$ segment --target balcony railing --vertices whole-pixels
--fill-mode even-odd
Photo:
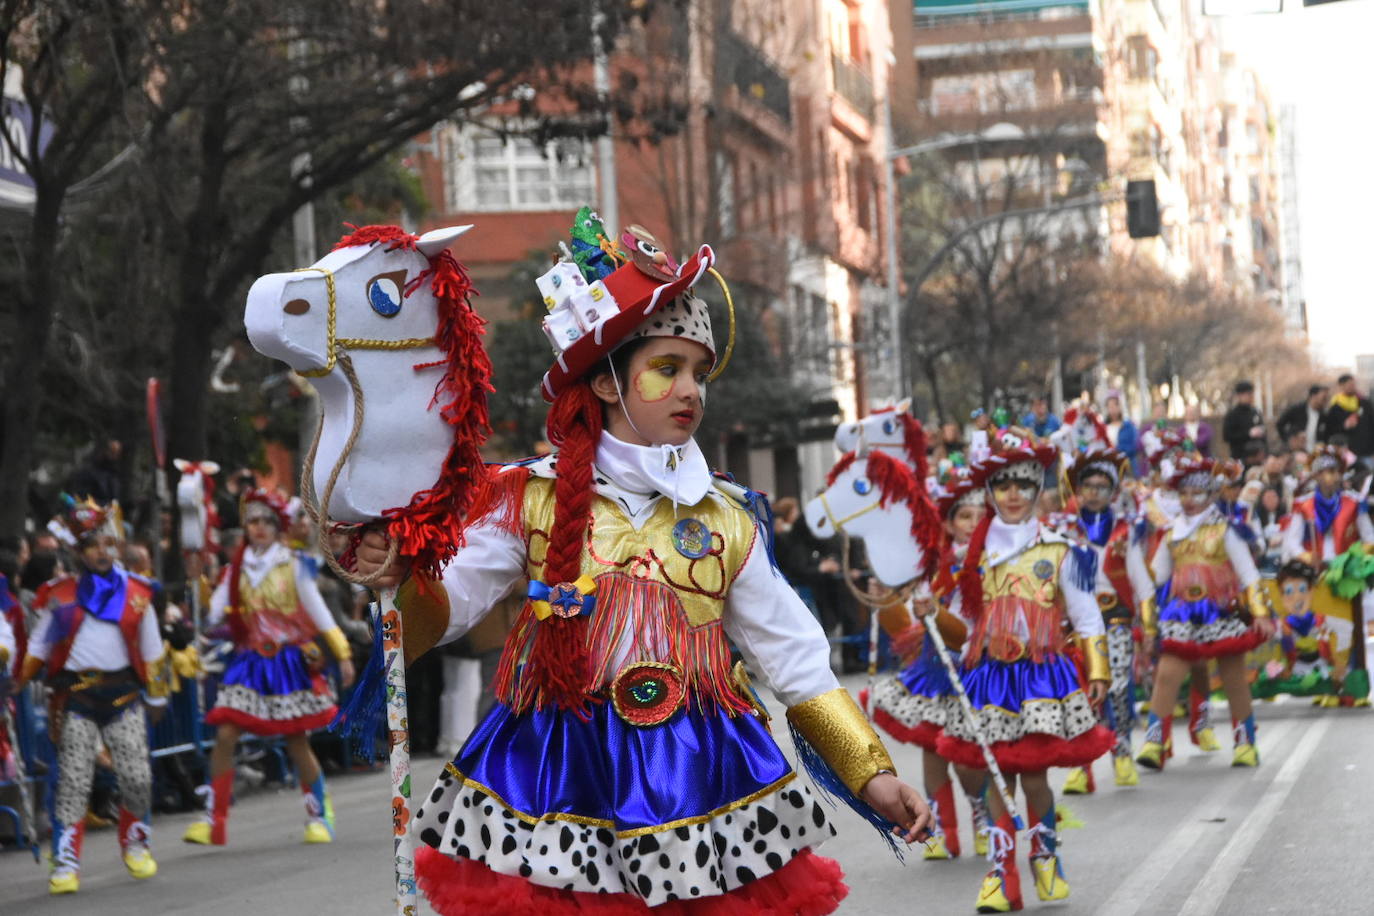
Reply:
[[[859,114],[872,121],[875,108],[875,95],[871,77],[854,62],[839,55],[832,54],[832,68],[836,93],[843,97]]]
[[[754,46],[733,32],[725,31],[717,45],[716,58],[717,72],[726,83],[737,88],[741,96],[752,99],[786,123],[791,124],[790,81]]]

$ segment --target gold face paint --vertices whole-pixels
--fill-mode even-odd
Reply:
[[[671,394],[680,366],[680,359],[673,357],[661,356],[652,358],[648,361],[647,368],[636,375],[633,381],[636,390],[645,403],[652,403],[664,400]]]

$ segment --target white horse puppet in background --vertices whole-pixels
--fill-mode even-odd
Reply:
[[[896,589],[917,579],[937,561],[940,541],[940,526],[937,512],[923,482],[905,462],[872,447],[864,454],[852,451],[843,456],[829,475],[827,489],[805,506],[805,517],[810,530],[819,538],[828,539],[840,534],[862,539],[873,575],[885,586]]]
[[[308,379],[320,395],[323,417],[312,481],[316,495],[329,491],[329,477],[337,471],[328,506],[320,506],[336,522],[362,523],[382,518],[386,511],[409,504],[413,495],[435,484],[452,443],[454,430],[434,407],[436,385],[446,358],[436,342],[437,307],[435,294],[425,285],[406,289],[430,267],[429,259],[441,253],[471,226],[432,230],[420,236],[414,248],[390,248],[385,244],[354,245],[335,249],[308,268],[263,276],[249,290],[245,323],[249,339],[259,352],[282,361]],[[365,410],[358,412],[354,391],[365,392]]]
[[[213,500],[214,485],[212,478],[220,472],[220,466],[212,461],[195,462],[182,459],[174,459],[174,465],[181,475],[177,483],[176,498],[180,523],[180,544],[182,551],[200,553],[217,549],[219,544],[218,521]]]
[[[865,454],[872,449],[878,449],[907,464],[924,480],[927,466],[925,457],[926,437],[921,426],[910,413],[911,399],[904,399],[894,407],[878,410],[864,418],[840,424],[836,431],[834,439],[836,447],[841,453],[854,452]]]

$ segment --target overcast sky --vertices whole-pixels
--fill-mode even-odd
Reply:
[[[1341,0],[1313,7],[1301,7],[1301,0],[1285,0],[1285,13],[1222,18],[1229,46],[1236,48],[1269,86],[1275,102],[1290,101],[1297,103],[1298,188],[1304,293],[1308,304],[1310,336],[1320,355],[1334,367],[1353,367],[1355,354],[1374,354],[1374,167],[1374,0]]]

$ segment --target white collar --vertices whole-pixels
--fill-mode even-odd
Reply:
[[[1041,526],[1039,520],[1033,517],[1021,523],[1011,524],[994,515],[985,541],[983,562],[985,567],[994,567],[1011,560],[1018,556],[1037,541],[1041,533]]]
[[[695,505],[703,499],[712,486],[712,477],[704,456],[694,439],[681,446],[640,446],[625,442],[603,430],[597,449],[595,464],[598,470],[625,491],[645,497],[661,494],[672,500],[675,505]]]
[[[1191,516],[1181,510],[1174,518],[1171,525],[1171,541],[1177,541],[1182,540],[1192,535],[1203,523],[1220,521],[1222,516],[1213,503],[1204,511]]]
[[[242,560],[242,572],[247,575],[252,586],[256,588],[273,568],[292,560],[291,550],[279,541],[275,541],[260,551],[251,546],[244,550]]]

